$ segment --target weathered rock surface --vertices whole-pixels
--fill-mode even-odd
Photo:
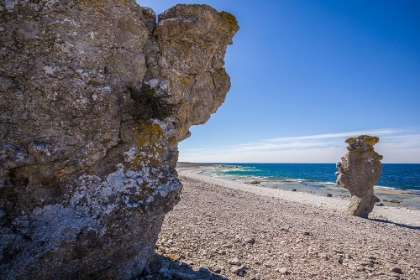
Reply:
[[[342,161],[337,163],[338,172],[336,172],[337,178],[337,184],[349,190],[351,194],[351,202],[347,212],[352,215],[367,218],[369,213],[372,211],[375,203],[380,201],[374,194],[374,189],[373,188],[379,179],[382,172],[382,166],[380,161],[383,157],[375,152],[373,146],[379,141],[378,137],[363,135],[356,137],[348,138],[345,142],[349,144],[347,153],[342,157]]]
[[[230,85],[228,76],[223,67],[225,50],[238,28],[235,18],[226,12],[218,12],[206,5],[178,5],[161,14],[157,24],[155,13],[151,9],[139,7],[134,0],[5,1],[0,1],[0,279],[35,279],[112,278],[127,279],[140,274],[153,254],[154,247],[165,214],[178,202],[181,188],[175,169],[178,154],[177,143],[188,136],[191,125],[204,123],[223,102]],[[158,96],[169,96],[168,101],[176,107],[171,117],[164,119],[136,119],[128,86],[152,88]]]

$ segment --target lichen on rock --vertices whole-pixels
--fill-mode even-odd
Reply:
[[[128,279],[140,274],[153,254],[154,246],[165,214],[179,201],[182,185],[178,180],[175,168],[178,156],[177,143],[188,136],[191,125],[204,123],[221,105],[230,86],[229,77],[223,68],[225,51],[239,27],[233,17],[205,5],[177,5],[159,16],[159,22],[151,9],[138,6],[134,0],[5,1],[0,0],[0,272],[0,279],[32,279],[109,278]],[[133,110],[140,110],[127,89],[128,86],[153,89],[154,93],[173,105],[174,111],[161,117],[139,119]]]
[[[159,21],[148,43],[160,51],[156,57],[153,52],[153,57],[147,56],[147,61],[153,61],[146,74],[146,80],[153,87],[165,93],[170,88],[173,103],[177,104],[177,121],[179,125],[177,139],[182,140],[190,136],[189,129],[192,125],[205,123],[224,101],[226,94],[230,87],[230,80],[224,68],[224,57],[227,46],[232,43],[232,38],[239,29],[235,17],[225,12],[219,13],[207,5],[177,5],[158,16]]]
[[[376,202],[380,201],[374,194],[374,186],[379,179],[382,172],[382,166],[380,161],[383,157],[375,152],[373,146],[379,141],[379,137],[362,135],[357,137],[348,138],[345,142],[349,144],[347,147],[348,151],[341,159],[342,161],[337,163],[338,172],[336,172],[337,178],[337,184],[349,190],[351,195],[351,201],[347,213],[351,215],[367,218],[369,214],[373,209]]]

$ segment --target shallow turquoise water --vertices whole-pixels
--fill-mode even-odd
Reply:
[[[223,163],[219,167],[205,173],[205,175],[214,176],[240,183],[252,183],[257,186],[271,188],[276,188],[285,190],[307,192],[323,196],[328,195],[344,197],[349,197],[349,191],[335,184],[336,177],[335,173],[337,170],[335,164],[241,164],[233,163],[229,164]],[[401,206],[420,209],[420,164],[383,164],[383,171],[380,179],[375,188],[375,194],[385,205],[392,206]],[[391,203],[390,200],[398,202]]]
[[[239,164],[234,163],[230,164],[222,164],[228,166],[236,166],[241,168],[227,169],[220,172],[220,175],[225,175],[244,176],[257,177],[274,180],[291,179],[299,180],[303,182],[307,181],[320,182],[335,183],[336,179],[335,173],[337,170],[335,164],[263,164],[259,163],[253,164]],[[420,164],[382,164],[382,174],[377,184],[377,186],[399,189],[404,190],[420,191]]]

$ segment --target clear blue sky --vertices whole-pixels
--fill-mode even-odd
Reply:
[[[138,4],[151,8],[158,14],[179,3],[189,4],[196,3],[210,5],[219,11],[224,10],[236,15],[240,28],[227,52],[225,66],[231,78],[232,86],[225,102],[205,125],[191,127],[192,136],[179,144],[180,161],[207,162],[337,162],[346,152],[346,137],[368,134],[379,136],[381,140],[375,147],[377,152],[384,156],[383,162],[401,162],[420,163],[420,0],[350,0],[346,1],[300,0],[209,0],[205,1],[147,0],[138,0]]]

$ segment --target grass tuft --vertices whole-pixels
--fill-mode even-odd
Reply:
[[[174,114],[175,109],[175,105],[168,102],[167,99],[170,95],[157,95],[155,90],[149,86],[145,85],[140,89],[134,86],[128,86],[127,89],[129,90],[131,98],[134,100],[134,106],[133,115],[136,120],[156,119],[163,120],[170,116]]]

